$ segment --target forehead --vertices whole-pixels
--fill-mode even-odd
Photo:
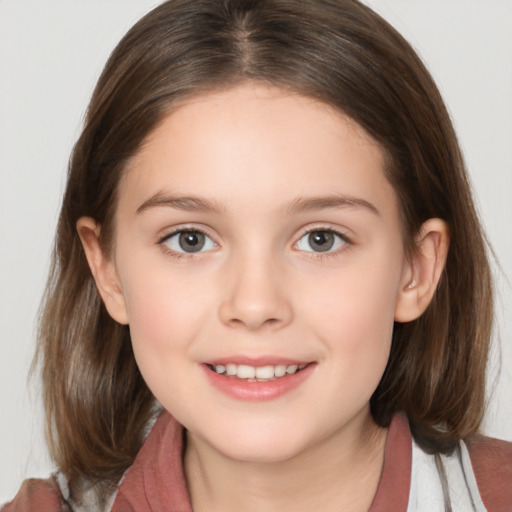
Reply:
[[[227,204],[234,201],[249,203],[257,197],[260,207],[271,204],[276,207],[297,197],[324,195],[328,192],[349,195],[364,195],[368,201],[395,200],[394,193],[385,176],[384,167],[384,153],[376,141],[352,119],[320,101],[271,86],[249,83],[226,90],[200,95],[186,101],[172,110],[149,136],[138,153],[131,161],[120,184],[120,202],[128,200],[141,202],[154,194],[169,192],[181,195],[196,194],[207,197],[213,196],[220,202]]]

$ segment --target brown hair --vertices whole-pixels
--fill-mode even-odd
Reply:
[[[117,186],[127,163],[176,102],[209,90],[229,87],[246,80],[260,81],[316,98],[348,114],[379,142],[387,158],[386,172],[400,200],[404,243],[410,255],[414,249],[414,237],[425,220],[438,216],[450,225],[451,243],[444,273],[431,305],[417,321],[395,325],[388,367],[371,400],[371,413],[378,424],[386,427],[395,411],[406,411],[414,436],[423,447],[434,452],[450,452],[458,441],[478,431],[484,408],[485,369],[492,322],[492,288],[484,236],[476,214],[461,155],[451,121],[435,84],[413,49],[387,22],[356,0],[171,0],[154,9],[131,29],[112,53],[92,96],[82,133],[73,151],[56,238],[53,264],[42,312],[39,335],[48,434],[51,453],[69,481],[72,494],[78,498],[85,482],[102,484],[105,492],[114,486],[134,458],[142,443],[143,429],[151,413],[153,398],[138,370],[131,349],[129,329],[114,322],[106,312],[94,284],[75,226],[81,216],[92,216],[102,227],[102,242],[107,252],[111,243]]]

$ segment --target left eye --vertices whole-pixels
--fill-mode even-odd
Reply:
[[[164,240],[162,243],[169,247],[172,251],[180,253],[196,253],[196,252],[212,250],[216,247],[216,243],[207,235],[201,231],[193,230],[185,230],[176,232]]]
[[[319,253],[326,252],[331,252],[341,248],[347,243],[343,236],[331,230],[315,230],[307,233],[300,238],[296,245],[297,249],[304,251],[315,252]]]

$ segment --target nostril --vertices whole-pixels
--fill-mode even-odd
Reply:
[[[262,320],[258,318],[247,318],[241,319],[237,318],[233,318],[229,320],[229,324],[234,327],[244,327],[250,330],[257,330],[261,328],[278,326],[281,322],[278,318],[270,318]]]
[[[291,304],[280,288],[276,289],[277,284],[273,280],[273,285],[263,285],[252,280],[250,283],[239,281],[237,283],[220,304],[218,312],[220,320],[225,324],[233,328],[238,328],[242,326],[246,329],[253,331],[262,328],[277,328],[288,324],[293,316]]]

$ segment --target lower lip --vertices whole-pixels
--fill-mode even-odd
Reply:
[[[272,381],[256,382],[251,382],[218,374],[213,371],[206,365],[201,365],[211,384],[217,389],[229,396],[240,400],[249,401],[265,401],[274,399],[284,395],[296,388],[309,378],[317,364],[311,363],[303,369],[294,374],[278,378]]]

